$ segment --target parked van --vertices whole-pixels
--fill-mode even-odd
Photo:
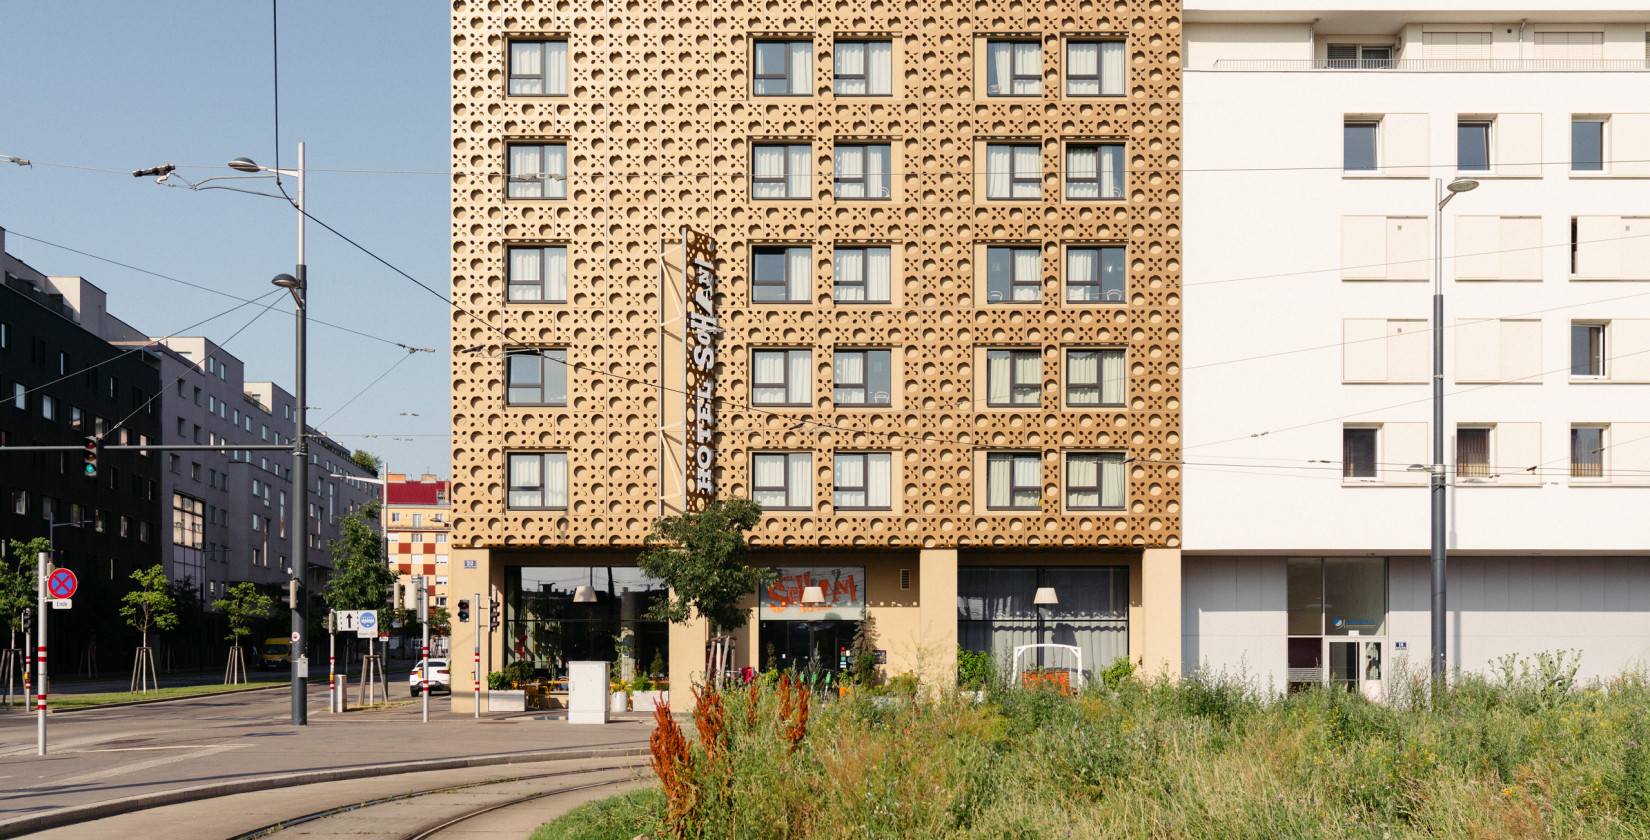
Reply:
[[[276,670],[289,669],[291,660],[290,655],[291,646],[289,639],[282,637],[274,637],[265,640],[259,649],[259,657],[260,666],[266,670]]]

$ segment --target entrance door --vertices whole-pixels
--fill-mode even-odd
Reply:
[[[810,622],[802,621],[777,620],[760,622],[758,640],[762,670],[785,669],[801,670],[807,667],[808,660],[817,655],[819,671],[840,671],[846,669],[848,652],[860,622],[853,620],[826,620]]]
[[[1383,642],[1379,640],[1362,639],[1328,640],[1328,683],[1331,687],[1340,688],[1350,692],[1361,692],[1373,699],[1380,699],[1383,687]]]

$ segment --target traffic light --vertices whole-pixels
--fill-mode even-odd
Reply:
[[[85,475],[89,478],[95,478],[97,474],[97,467],[99,443],[97,437],[87,436],[85,440],[83,460]]]
[[[468,622],[470,618],[470,601],[467,599],[459,599],[457,606],[457,614],[458,620],[462,623]]]
[[[500,617],[499,600],[496,598],[490,598],[489,603],[489,630],[495,632],[500,629]]]

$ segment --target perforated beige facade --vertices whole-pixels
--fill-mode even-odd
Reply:
[[[1128,564],[1134,590],[1173,570],[1174,605],[1163,604],[1162,658],[1131,643],[1130,656],[1177,660],[1180,521],[1180,25],[1178,2],[879,4],[860,2],[560,3],[456,1],[453,19],[453,557],[478,561],[462,574],[496,585],[506,564],[583,563],[575,550],[638,546],[655,517],[678,512],[683,488],[682,227],[709,234],[717,243],[717,455],[719,494],[770,500],[753,542],[766,549],[888,548],[916,572],[909,631],[926,641],[933,626],[943,658],[955,649],[957,563]],[[505,353],[522,347],[566,350],[565,405],[521,406],[509,388]],[[837,455],[887,452],[889,488],[841,497]],[[566,452],[565,501],[555,486],[559,457],[538,462],[537,494],[510,495],[509,454]],[[858,380],[848,354],[886,351],[888,387]],[[807,456],[774,495],[770,458],[760,487],[754,459],[779,453]],[[1149,632],[1152,592],[1135,592],[1129,638]],[[1072,490],[1073,455],[1097,463],[1094,494]],[[875,276],[856,288],[848,257],[868,273],[887,265],[886,296]],[[1070,350],[1107,359],[1077,373]],[[554,385],[539,384],[533,401],[555,403]],[[565,287],[555,275],[556,249],[565,247]],[[949,565],[950,589],[928,580]],[[890,640],[890,667],[908,663]],[[886,181],[869,162],[887,155]],[[843,498],[877,510],[839,509]]]

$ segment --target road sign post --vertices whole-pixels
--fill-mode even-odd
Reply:
[[[474,717],[479,720],[482,697],[480,689],[481,675],[480,667],[481,659],[481,644],[482,628],[479,618],[474,623],[474,636],[473,691]],[[472,602],[479,611],[481,604],[479,592],[473,596]]]
[[[55,578],[57,574],[47,572],[52,556],[46,552],[40,552],[37,558],[38,574],[37,645],[36,676],[37,708],[37,755],[44,757],[47,753],[47,633],[46,603],[49,586],[48,575]],[[73,572],[68,572],[68,591],[71,596],[76,586]]]

